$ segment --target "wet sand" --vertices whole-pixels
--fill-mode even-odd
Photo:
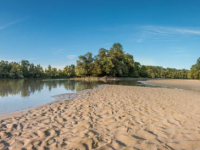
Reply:
[[[35,150],[46,149],[73,149],[86,150],[90,149],[109,150],[120,149],[118,150],[139,149],[150,149],[154,150],[161,149],[196,149],[200,149],[200,92],[171,89],[156,88],[129,86],[125,86],[107,85],[100,88],[85,92],[75,97],[73,101],[65,100],[59,101],[49,105],[36,109],[32,109],[21,115],[1,119],[0,130],[0,149],[18,150],[19,149],[31,149]]]
[[[200,80],[191,80],[175,79],[157,79],[155,80],[141,81],[147,84],[152,84],[160,86],[165,86],[177,88],[188,90],[200,92]]]

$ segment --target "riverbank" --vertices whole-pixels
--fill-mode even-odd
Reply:
[[[99,88],[87,91],[77,96],[73,101],[65,100],[60,101],[48,106],[42,107],[36,110],[29,111],[21,116],[13,117],[1,120],[0,129],[0,149],[59,149],[68,149],[72,148],[83,149],[123,149],[127,148],[146,149],[194,149],[200,147],[200,108],[200,94],[199,92],[157,88],[106,85]]]
[[[146,80],[149,78],[135,78],[125,77],[127,78],[123,77],[82,77],[80,78],[70,78],[70,80],[81,81],[101,81],[105,82],[112,81],[119,81],[120,79],[120,81],[135,80]]]
[[[200,92],[200,80],[196,80],[184,79],[157,79],[153,80],[154,79],[146,81],[141,81],[146,84],[151,84],[161,86],[165,86],[175,88],[179,88],[181,89],[195,91]]]

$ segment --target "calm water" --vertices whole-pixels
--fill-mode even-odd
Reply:
[[[98,86],[98,85],[107,84],[124,85],[141,86],[145,86],[135,80],[113,81],[106,83],[97,81],[91,82],[77,81],[73,81],[65,79],[50,79],[46,80],[38,79],[22,79],[16,80],[8,79],[6,80],[0,80],[0,114],[2,114],[24,110],[30,108],[55,100],[52,96],[60,94],[69,93],[74,93],[87,89],[91,89]]]

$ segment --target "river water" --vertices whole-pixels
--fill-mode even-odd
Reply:
[[[110,81],[106,83],[102,81],[85,82],[83,81],[74,81],[67,79],[4,79],[6,80],[2,79],[0,81],[0,114],[2,114],[19,111],[34,107],[43,104],[56,100],[54,99],[56,98],[51,96],[67,93],[74,93],[87,89],[91,89],[100,85],[105,84],[121,85],[140,86],[148,86],[140,83],[138,80],[134,80]]]

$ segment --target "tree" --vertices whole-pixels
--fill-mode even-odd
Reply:
[[[140,76],[142,77],[146,77],[144,78],[148,77],[148,74],[146,66],[142,65],[140,68]]]
[[[139,73],[141,65],[139,62],[135,62],[134,65],[135,65],[134,76],[132,76],[137,78],[140,77]]]
[[[57,72],[57,77],[61,78],[64,77],[65,77],[64,73],[60,68]]]
[[[199,57],[196,62],[196,64],[195,64],[197,69],[200,70],[200,57]]]
[[[93,75],[101,76],[110,75],[111,72],[114,66],[112,62],[111,57],[109,57],[108,53],[109,51],[103,48],[102,48],[99,50],[99,54],[96,56],[95,57],[94,66]]]
[[[14,62],[13,64],[12,62],[12,67],[9,74],[9,77],[14,79],[19,78],[25,78],[23,76],[23,72],[21,71],[20,66],[18,63]]]
[[[75,65],[71,64],[73,65],[67,66],[65,67],[63,71],[64,74],[68,77],[74,77],[75,75]]]
[[[30,64],[28,60],[22,60],[21,62],[21,66],[20,66],[22,73],[23,71],[23,76],[26,78],[30,77],[29,76],[29,70]]]
[[[34,78],[36,77],[36,72],[34,64],[32,64],[34,63],[30,64],[29,73],[29,77]]]
[[[52,76],[52,72],[51,65],[48,65],[48,67],[45,71],[47,77],[51,78]]]
[[[0,78],[8,78],[9,76],[10,71],[12,66],[11,65],[11,64],[7,62],[9,61],[3,61],[3,59],[0,63]]]
[[[124,71],[123,69],[124,73],[123,72],[124,76],[134,77],[135,67],[135,63],[132,55],[128,54],[124,54]]]
[[[57,74],[57,68],[52,68],[51,71],[51,77],[54,78],[58,77]]]
[[[92,56],[92,53],[88,52],[88,53],[84,55],[80,55],[79,58],[79,60],[77,60],[77,65],[75,71],[78,76],[91,76],[94,68],[93,60],[94,62],[94,60]]]
[[[192,65],[191,70],[190,68],[190,73],[189,74],[190,78],[195,79],[200,79],[200,58],[198,58],[195,65]]]
[[[114,63],[114,66],[111,71],[111,75],[114,76],[123,76],[124,66],[123,62],[124,54],[123,48],[121,44],[119,43],[114,43],[109,52],[108,53],[108,54],[111,59],[113,65]]]
[[[35,78],[39,78],[44,77],[44,72],[43,68],[39,65],[35,66]]]

